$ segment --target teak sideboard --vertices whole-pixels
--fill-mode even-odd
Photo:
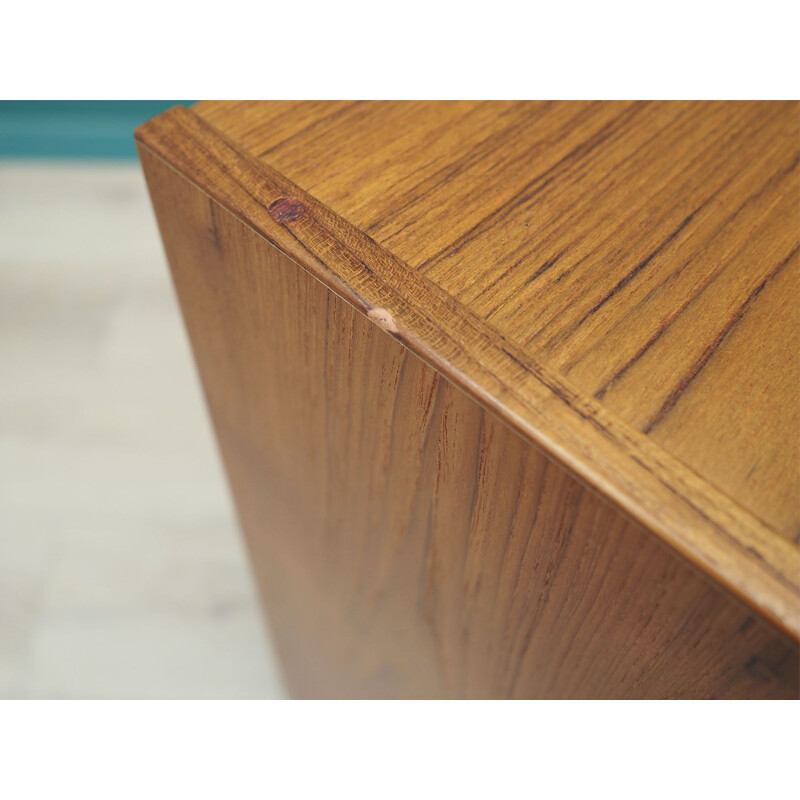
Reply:
[[[800,615],[800,104],[786,102],[221,102],[173,108],[137,129],[138,146],[183,314],[288,687],[297,698],[797,698]]]

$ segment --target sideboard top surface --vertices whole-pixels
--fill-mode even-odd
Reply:
[[[792,102],[258,102],[214,101],[166,114],[140,129],[138,138],[323,280],[593,486],[796,637],[800,629],[800,402],[800,170],[800,105]],[[222,177],[214,179],[212,166],[197,167],[199,141],[220,161]],[[247,189],[238,200],[221,188],[228,179]]]

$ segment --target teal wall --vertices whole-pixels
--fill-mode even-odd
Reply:
[[[133,159],[137,157],[132,132],[137,126],[168,108],[177,104],[190,105],[195,101],[0,101],[0,159],[17,158],[61,159]]]

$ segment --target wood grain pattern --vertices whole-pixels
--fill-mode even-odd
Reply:
[[[722,228],[700,242],[692,225],[705,219],[703,210],[687,211],[674,229],[666,230],[696,198],[693,188],[707,171],[697,173],[687,188],[658,182],[644,160],[629,177],[640,193],[626,237],[612,225],[617,244],[599,261],[584,257],[586,246],[608,246],[598,229],[577,225],[595,206],[582,203],[588,174],[620,176],[605,148],[620,135],[627,152],[634,144],[629,127],[649,127],[649,137],[695,119],[662,168],[670,173],[672,160],[682,165],[679,178],[698,160],[688,152],[705,142],[725,125],[742,137],[751,106],[572,105],[508,106],[520,133],[533,127],[542,142],[520,144],[496,127],[509,121],[496,107],[403,105],[287,106],[259,105],[268,121],[245,106],[200,106],[200,112],[220,126],[212,111],[222,108],[233,142],[190,110],[174,109],[139,130],[140,142],[378,324],[537,447],[793,637],[800,633],[800,555],[796,543],[718,488],[735,452],[752,503],[771,496],[783,515],[793,494],[791,455],[796,414],[796,386],[791,385],[796,312],[791,306],[792,275],[798,259],[783,247],[791,238],[791,181],[797,177],[793,162],[759,194],[772,199],[734,236],[740,216],[724,217],[734,199],[709,200]],[[265,160],[304,147],[307,169],[331,173],[343,197],[363,197],[363,208],[389,201],[373,193],[395,161],[383,151],[422,140],[431,142],[431,164],[419,166],[423,173],[442,165],[437,140],[446,137],[448,152],[467,153],[495,178],[472,176],[472,189],[453,189],[452,198],[484,197],[501,168],[522,200],[495,214],[473,219],[492,204],[473,204],[466,223],[440,195],[408,200],[435,215],[442,206],[453,218],[454,254],[471,247],[470,229],[501,232],[482,237],[485,269],[508,256],[507,218],[523,206],[526,193],[537,189],[536,214],[577,202],[573,252],[546,261],[527,277],[552,281],[537,287],[548,299],[510,313],[510,319],[573,320],[561,332],[570,346],[534,349],[445,282],[444,273],[479,284],[485,279],[475,259],[439,273],[433,255],[414,268],[396,254],[404,250],[393,241],[382,247],[353,204],[347,221],[249,152],[257,141]],[[650,324],[656,308],[636,303],[674,291],[660,307],[657,335],[634,364],[599,389],[586,390],[555,355],[611,342],[602,370],[621,355],[612,330],[625,330],[638,316]],[[699,260],[723,239],[726,267],[703,283],[690,267],[660,261],[673,247],[688,258],[688,232]],[[608,399],[645,363],[651,363],[650,378],[631,385],[622,397],[632,401],[640,393],[648,424],[631,424]],[[767,106],[763,116],[781,154],[792,147],[785,132],[796,123],[796,106]],[[733,432],[707,402],[709,396],[736,400]],[[519,174],[535,167],[547,178],[519,192]],[[348,166],[362,158],[372,152],[372,167],[354,181]],[[734,266],[741,248],[759,257],[756,270]],[[583,316],[591,326],[615,322],[600,338],[583,336]],[[456,187],[473,162],[468,155],[449,174]],[[768,382],[747,398],[737,395],[737,384],[751,389],[758,378]],[[306,174],[303,184],[322,196],[327,190]],[[572,194],[542,195],[551,186],[573,187]],[[784,259],[765,272],[763,253]],[[672,454],[682,448],[696,452],[696,462]],[[487,140],[503,146],[486,161]],[[531,109],[542,109],[542,124],[531,125]],[[579,159],[604,152],[601,165]],[[410,159],[403,167],[409,181],[417,163]],[[534,247],[525,263],[528,271],[540,252]],[[650,362],[661,341],[673,344]],[[358,137],[372,130],[371,149]],[[767,361],[772,356],[788,360],[778,368]],[[680,379],[680,396],[671,382],[681,368]],[[761,200],[744,201],[744,215]],[[766,307],[782,285],[781,301]],[[517,291],[507,292],[506,303],[516,303]],[[588,192],[595,205],[606,195]],[[656,205],[670,221],[654,217]],[[613,208],[627,208],[616,194]],[[420,242],[421,228],[408,238]],[[456,125],[460,114],[473,121]],[[314,147],[327,147],[324,160]],[[399,128],[410,135],[389,136]],[[393,208],[405,208],[393,195]]]
[[[344,300],[144,146],[141,154],[175,282],[239,510],[293,695],[306,697],[793,697],[798,691],[798,648],[572,475],[399,342],[390,333],[396,318],[372,306],[369,316]],[[274,216],[294,226],[304,218],[298,204],[270,204]]]
[[[788,540],[800,537],[800,425],[797,401],[800,291],[798,249],[800,120],[797,103],[467,103],[247,104],[205,103],[196,112],[434,282],[506,338],[563,376],[661,445]],[[695,381],[716,359],[725,358],[765,373],[767,383],[744,386],[737,380]],[[731,425],[719,410],[743,399],[747,416]],[[761,291],[780,281],[787,302],[777,305]],[[748,335],[733,336],[744,325]],[[709,426],[709,407],[717,424]]]

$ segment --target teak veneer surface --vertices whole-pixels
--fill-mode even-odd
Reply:
[[[526,698],[547,697],[796,697],[798,692],[798,648],[574,477],[368,318],[144,147],[142,159],[178,293],[246,537],[291,692],[298,697]]]
[[[798,347],[800,343],[798,103],[470,103],[225,102],[173,109],[138,130],[141,142],[540,448],[794,638],[800,637]]]
[[[798,165],[800,122],[797,103],[248,103],[201,103],[195,111],[252,155],[270,165],[447,292],[487,325],[658,443],[785,538],[797,542],[800,531],[800,424],[798,417],[800,320]]]

